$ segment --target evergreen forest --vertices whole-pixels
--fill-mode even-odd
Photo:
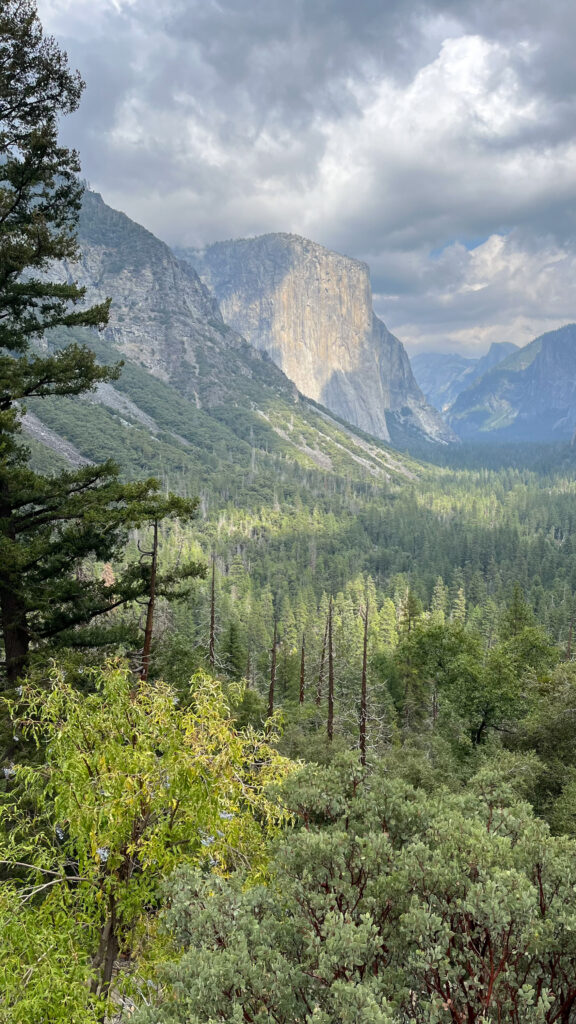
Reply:
[[[576,452],[569,444],[415,446],[400,452],[278,389],[268,364],[240,401],[197,405],[188,394],[120,355],[105,333],[110,304],[86,305],[81,287],[53,280],[47,269],[78,257],[77,231],[83,192],[78,155],[59,142],[59,121],[78,107],[84,85],[56,41],[44,35],[33,0],[5,0],[0,6],[0,724],[0,1024],[409,1024],[576,1024]],[[57,450],[28,428],[37,421],[66,444]],[[125,405],[115,409],[93,397],[112,384]]]

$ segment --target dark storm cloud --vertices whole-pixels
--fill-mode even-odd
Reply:
[[[66,140],[80,149],[87,178],[111,201],[170,242],[200,244],[214,239],[277,230],[293,230],[370,262],[379,311],[415,345],[481,345],[499,331],[519,341],[542,320],[575,317],[570,279],[576,242],[576,77],[572,52],[576,29],[576,7],[571,0],[483,0],[291,0],[65,0],[40,0],[40,13],[49,30],[56,32],[88,83],[82,109],[63,127]]]

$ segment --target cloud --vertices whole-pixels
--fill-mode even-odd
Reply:
[[[576,318],[570,282],[576,251],[576,77],[571,44],[576,32],[576,7],[567,0],[508,0],[386,0],[291,0],[132,0],[40,0],[39,10],[47,29],[57,35],[88,83],[82,107],[63,127],[64,139],[81,150],[85,175],[106,199],[173,244],[201,244],[212,240],[285,229],[303,234],[370,263],[378,309],[387,323],[413,345],[474,348],[491,340],[527,341],[552,321]]]
[[[449,246],[434,260],[423,259],[411,267],[410,282],[418,281],[409,293],[375,296],[376,307],[387,311],[388,326],[403,338],[411,352],[427,349],[461,351],[482,355],[492,342],[509,341],[524,345],[539,334],[574,320],[573,284],[576,273],[576,254],[571,247],[558,245],[553,238],[533,237],[516,230],[507,236],[493,235],[471,251],[459,242]]]

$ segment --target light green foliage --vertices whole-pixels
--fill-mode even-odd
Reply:
[[[266,785],[285,776],[291,766],[252,730],[236,731],[219,683],[203,674],[194,678],[188,707],[181,711],[174,690],[159,681],[152,686],[135,681],[125,667],[112,665],[94,674],[95,693],[84,697],[67,682],[63,671],[54,669],[48,687],[26,682],[20,699],[12,710],[18,732],[42,745],[46,763],[15,765],[11,792],[4,797],[0,860],[4,866],[3,911],[14,923],[0,938],[6,986],[0,996],[0,1014],[14,1006],[12,1021],[70,1020],[66,1000],[59,1015],[48,1017],[52,973],[81,1008],[88,1000],[80,979],[90,974],[95,994],[107,995],[116,958],[137,948],[154,923],[150,914],[157,905],[159,884],[168,872],[183,862],[203,865],[205,871],[222,873],[248,862],[256,878],[265,861],[265,839],[284,816],[265,796]],[[35,940],[28,946],[14,942],[14,935],[30,928],[32,910],[35,915]],[[45,957],[37,955],[51,928],[55,929],[55,953]],[[20,1007],[20,991],[28,992],[28,1017]]]
[[[390,597],[385,599],[380,610],[377,614],[377,640],[376,647],[385,649],[394,647],[398,640],[396,616],[396,612],[394,604]]]
[[[461,623],[462,625],[466,620],[466,600],[464,588],[460,587],[458,590],[451,613],[451,617],[452,621]]]
[[[576,997],[576,912],[573,895],[576,878],[576,848],[571,840],[554,838],[499,775],[486,767],[461,796],[441,790],[429,795],[384,772],[365,776],[351,761],[331,768],[307,770],[288,781],[284,798],[300,824],[276,849],[269,886],[245,889],[241,877],[215,882],[187,869],[177,872],[169,888],[170,909],[164,915],[165,926],[185,949],[180,962],[166,972],[164,998],[137,1017],[139,1024],[233,1024],[245,1020],[260,1024],[352,1023],[391,1024],[458,1022],[475,1024],[541,1024],[573,1020]]]
[[[442,623],[434,615],[429,619],[422,619],[403,638],[394,651],[382,660],[381,669],[407,728],[435,727],[451,735],[454,742],[461,744],[484,742],[491,731],[504,729],[508,733],[529,711],[528,695],[532,690],[531,679],[545,676],[555,664],[557,656],[546,636],[535,628],[525,628],[514,636],[486,650],[480,635],[466,628],[458,620]]]
[[[443,624],[445,619],[447,600],[447,589],[441,576],[436,581],[432,595],[430,610],[432,618],[438,623]]]
[[[42,891],[19,892],[3,883],[0,888],[0,1024],[45,1024],[49,1021],[55,1024],[91,1024],[100,1018],[105,1006],[90,991],[92,971],[89,954],[77,915],[71,915],[69,907],[53,897],[41,903]],[[53,877],[38,872],[38,887],[51,882]]]

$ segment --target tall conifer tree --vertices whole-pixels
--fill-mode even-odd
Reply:
[[[122,485],[114,464],[93,466],[51,477],[32,472],[28,464],[29,453],[19,437],[26,399],[80,395],[93,389],[99,382],[117,378],[121,367],[100,367],[90,349],[73,342],[53,354],[42,340],[51,328],[100,327],[107,323],[109,302],[83,309],[84,290],[70,282],[54,283],[52,268],[61,260],[73,260],[77,254],[76,229],[82,194],[77,153],[58,144],[58,119],[77,108],[84,85],[78,73],[70,71],[66,57],[53,39],[44,37],[33,0],[4,0],[0,6],[0,617],[6,677],[12,684],[26,667],[31,646],[57,638],[79,644],[78,627],[148,591],[149,568],[135,564],[116,576],[113,584],[76,571],[86,558],[112,562],[121,554],[129,528],[172,515],[190,516],[196,503],[173,497],[160,498],[156,481]],[[172,592],[177,579],[171,575],[157,580],[157,594]],[[182,576],[198,575],[198,565],[185,566]],[[91,631],[87,642],[103,641],[104,633]]]

